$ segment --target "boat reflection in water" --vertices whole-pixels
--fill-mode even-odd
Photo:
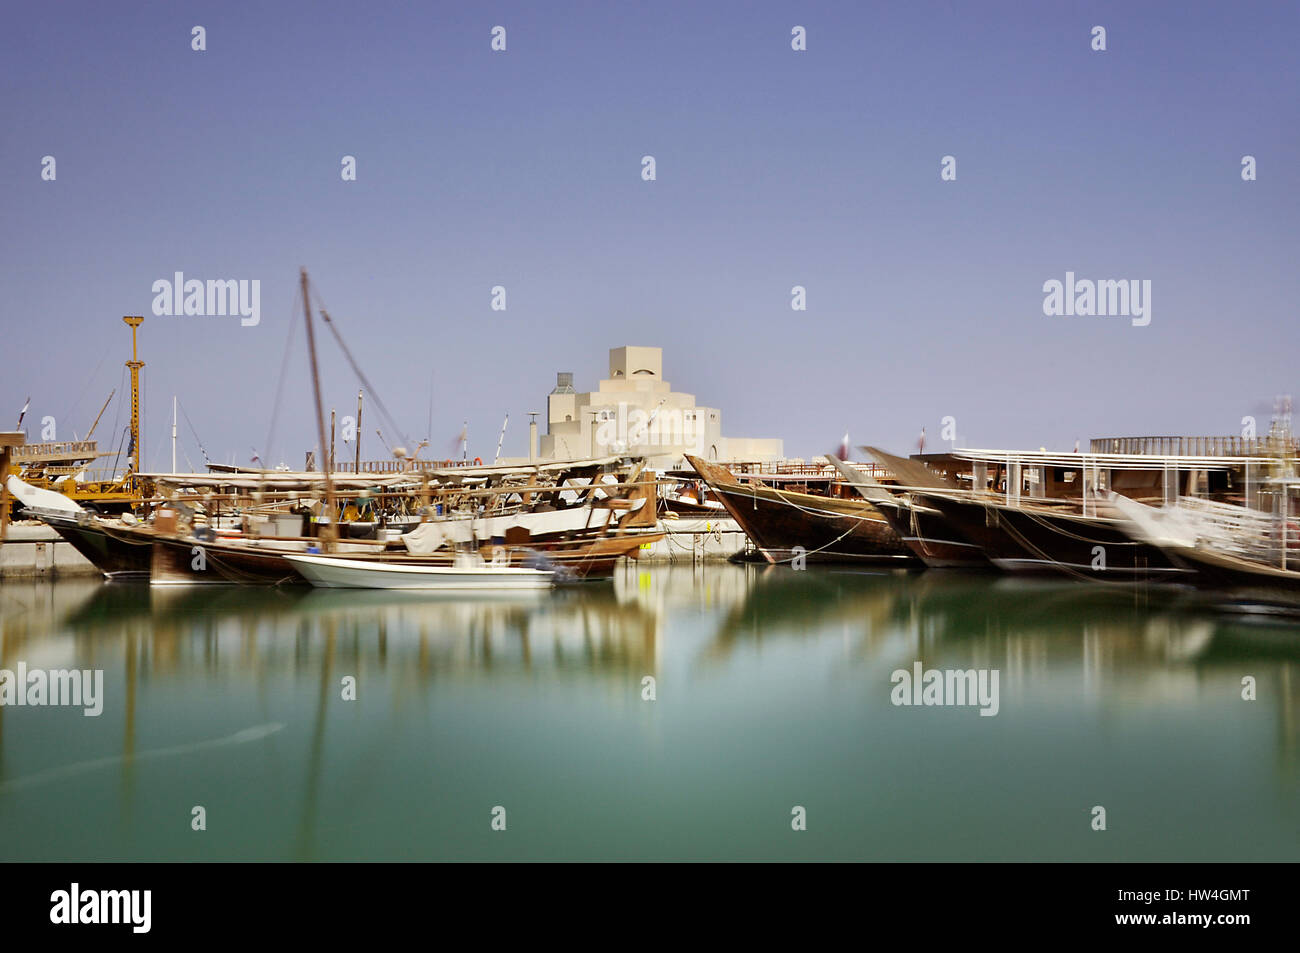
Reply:
[[[711,564],[623,567],[610,583],[479,598],[419,592],[221,588],[176,589],[81,582],[7,584],[0,591],[0,668],[102,668],[106,695],[101,718],[54,709],[0,708],[0,859],[109,859],[872,858],[1129,858],[1276,857],[1300,787],[1300,644],[1293,625],[1247,623],[1202,612],[1182,589],[1102,586],[957,572],[921,573]],[[903,709],[890,704],[891,673],[919,662],[927,669],[999,670],[1001,709],[996,719],[948,709]],[[1102,797],[1144,821],[1145,837],[1104,848],[1071,825]],[[807,801],[836,833],[792,843],[779,816]],[[492,806],[510,808],[511,847],[485,839]],[[188,826],[192,805],[205,805],[211,830],[204,840]],[[1188,838],[1186,825],[1207,825],[1217,815],[1215,834]],[[1240,698],[1246,676],[1255,679],[1258,702]]]

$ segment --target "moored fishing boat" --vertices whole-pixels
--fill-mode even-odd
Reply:
[[[253,585],[274,585],[298,583],[305,581],[288,556],[310,553],[319,541],[312,538],[284,539],[196,536],[189,532],[166,534],[142,527],[120,530],[121,535],[132,535],[151,544],[150,582],[154,585],[232,584]],[[487,544],[479,550],[484,557],[513,567],[523,566],[540,556],[555,565],[567,578],[592,580],[611,578],[618,563],[625,558],[636,558],[642,546],[663,539],[663,533],[611,536],[587,533],[571,539]],[[387,561],[402,565],[451,567],[457,554],[447,547],[419,555],[367,541],[344,540],[335,542],[334,553],[355,561]]]
[[[1117,495],[1110,501],[1126,521],[1131,536],[1162,550],[1172,561],[1195,573],[1197,584],[1243,601],[1300,608],[1300,571],[1292,567],[1300,565],[1293,525],[1287,512],[1275,515],[1237,507],[1223,507],[1187,499],[1158,509]]]
[[[284,557],[314,586],[323,588],[412,589],[448,591],[532,590],[549,589],[555,584],[555,570],[486,564],[483,559],[458,559],[451,567],[378,560],[354,560],[343,557],[305,554]]]
[[[919,568],[921,564],[871,503],[859,497],[821,496],[794,490],[753,478],[743,483],[726,468],[690,455],[686,458],[769,563],[790,563],[802,558],[810,562],[852,563],[903,568]]]
[[[100,518],[62,494],[30,485],[11,474],[5,482],[10,494],[23,505],[26,514],[45,523],[109,579],[119,580],[148,579],[151,553],[149,544],[115,531],[113,526],[125,526],[122,522]]]
[[[1019,451],[962,449],[915,456],[905,464],[921,464],[950,484],[913,491],[912,497],[938,512],[962,535],[981,548],[994,564],[1007,572],[1052,574],[1107,581],[1190,581],[1196,573],[1157,547],[1129,532],[1126,518],[1114,508],[1112,494],[1147,501],[1194,497],[1239,513],[1256,492],[1260,475],[1272,464],[1265,445],[1222,438],[1146,438],[1117,443],[1112,439],[1094,441],[1091,452]]]
[[[909,485],[907,490],[887,487],[848,463],[833,456],[827,457],[849,484],[855,487],[874,506],[913,554],[930,568],[989,569],[992,565],[982,549],[964,536],[939,510],[923,504],[916,498],[915,490],[923,487],[942,488],[944,484],[917,462],[895,457],[873,448],[864,448],[896,477]]]
[[[975,542],[998,569],[1014,573],[1045,573],[1097,580],[1132,581],[1177,580],[1192,575],[1186,568],[1173,562],[1158,548],[1131,538],[1120,519],[1103,515],[1083,515],[1068,503],[1010,505],[989,496],[958,490],[947,492],[932,490],[917,494],[923,503],[937,511],[963,535]]]

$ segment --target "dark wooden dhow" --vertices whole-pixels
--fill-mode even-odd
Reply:
[[[924,565],[911,553],[880,513],[865,499],[831,497],[792,491],[754,481],[742,483],[726,468],[689,455],[685,457],[764,556],[770,563],[789,563],[801,557],[812,563],[853,563],[904,568],[919,568]]]

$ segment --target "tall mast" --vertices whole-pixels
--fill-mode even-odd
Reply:
[[[326,456],[329,450],[326,436],[316,351],[306,268],[301,268],[301,289],[303,300],[314,397],[318,428],[321,468],[324,476],[328,522],[319,525],[319,533],[323,550],[327,552],[331,551],[335,532],[335,504],[332,480]]]
[[[361,443],[362,433],[362,423],[363,391],[359,390],[358,396],[355,441],[354,472],[360,474]]]
[[[145,364],[138,359],[137,342],[137,330],[144,320],[142,316],[124,316],[123,321],[132,328],[132,360],[126,364],[131,373],[131,445],[133,452],[129,454],[132,462],[131,466],[132,486],[138,485],[138,475],[141,469],[142,451],[140,437],[140,406],[139,371]]]
[[[171,435],[171,442],[172,460],[171,473],[177,473],[177,412],[178,400],[176,395],[173,396],[173,419]]]

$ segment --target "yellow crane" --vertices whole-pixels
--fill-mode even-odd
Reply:
[[[143,322],[143,316],[124,316],[123,321],[132,329],[132,355],[126,366],[131,372],[131,414],[128,452],[129,468],[120,478],[78,480],[78,475],[84,475],[87,464],[109,454],[100,454],[96,441],[90,439],[116,391],[111,392],[84,440],[13,445],[9,446],[0,466],[0,477],[13,472],[30,485],[59,492],[87,507],[107,512],[118,512],[132,508],[153,494],[153,485],[139,476],[143,461],[140,437],[140,400],[139,371],[146,365],[139,359],[137,330]],[[5,493],[0,499],[0,521],[10,518],[12,502]]]

